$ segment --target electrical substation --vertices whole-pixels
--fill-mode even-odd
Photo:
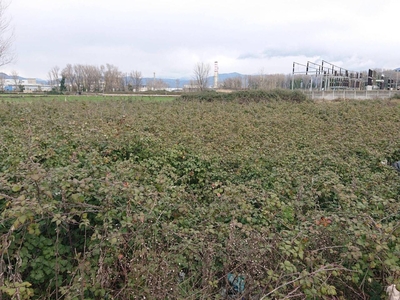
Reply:
[[[314,91],[357,90],[396,90],[400,87],[398,84],[398,74],[400,70],[386,71],[379,72],[371,69],[363,72],[353,71],[322,60],[321,64],[309,61],[305,64],[294,62],[293,63],[291,89],[300,89]]]

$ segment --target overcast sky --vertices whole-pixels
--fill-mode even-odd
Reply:
[[[244,74],[258,74],[291,73],[293,61],[304,64],[308,61],[319,63],[324,60],[349,70],[362,71],[371,68],[395,69],[400,66],[400,0],[338,0],[334,1],[322,0],[188,0],[182,1],[148,0],[12,0],[7,12],[15,29],[15,48],[18,56],[15,63],[1,67],[0,71],[8,73],[15,69],[21,76],[48,79],[48,71],[56,65],[63,69],[66,64],[115,65],[123,72],[141,71],[144,77],[152,77],[155,71],[156,77],[171,78],[191,77],[196,63],[203,62],[212,64],[218,60],[220,73],[238,72]]]

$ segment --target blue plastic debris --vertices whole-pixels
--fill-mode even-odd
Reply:
[[[237,275],[237,276],[231,273],[228,273],[227,278],[229,283],[232,287],[234,292],[238,293],[242,293],[244,291],[245,287],[245,279],[243,275]]]

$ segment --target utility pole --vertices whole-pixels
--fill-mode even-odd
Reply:
[[[292,77],[292,84],[291,88],[293,91],[294,87],[294,80],[295,68],[295,64],[297,63],[293,62],[293,66]]]

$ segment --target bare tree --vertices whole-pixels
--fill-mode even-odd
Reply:
[[[54,81],[53,80],[51,71],[49,71],[48,74],[48,83],[51,87],[52,86],[54,85]]]
[[[104,90],[107,91],[115,91],[121,88],[122,84],[122,74],[116,66],[110,64],[106,64],[106,67],[103,74],[104,74],[104,80],[105,86]]]
[[[208,86],[208,79],[210,72],[210,65],[202,62],[201,63],[197,63],[194,68],[194,80],[196,84],[198,89],[201,91],[205,90]]]
[[[242,78],[240,77],[231,77],[233,78],[228,78],[223,81],[222,87],[226,89],[234,90],[238,90],[242,89]]]
[[[3,92],[4,92],[5,84],[5,76],[2,74],[0,74],[0,91]]]
[[[256,75],[248,75],[247,78],[247,88],[250,89],[258,89],[260,88],[259,83],[258,76]]]
[[[88,92],[96,91],[100,91],[101,87],[102,72],[101,72],[100,68],[92,65],[87,65],[83,66],[83,83],[84,89]]]
[[[84,84],[85,70],[85,66],[80,64],[76,64],[78,65],[74,65],[73,69],[74,71],[76,82],[77,88],[77,90],[80,94],[85,88]]]
[[[17,71],[16,70],[12,70],[14,71],[11,71],[11,76],[14,82],[15,90],[13,91],[17,91],[19,83],[19,75]]]
[[[271,74],[267,75],[262,72],[258,75],[250,75],[246,77],[247,83],[247,87],[250,89],[256,89],[267,90],[279,88],[284,88],[288,87],[287,82],[287,76],[283,74]],[[309,80],[309,75],[308,78]]]
[[[82,65],[82,91],[90,92],[92,88],[93,83],[93,79],[91,78],[91,74],[90,70],[91,66],[89,65]]]
[[[194,80],[191,80],[190,79],[189,84],[183,86],[185,87],[183,87],[185,91],[194,91],[198,90],[197,85],[197,84]]]
[[[267,88],[267,76],[264,71],[264,68],[261,68],[259,75],[257,76],[258,78],[259,89],[261,89],[266,90]]]
[[[94,86],[94,91],[98,92],[102,90],[103,76],[103,72],[102,68],[95,66],[91,66],[90,71],[90,77],[92,78]]]
[[[267,77],[268,82],[268,88],[271,89],[281,88],[285,88],[285,84],[286,76],[283,74],[272,74]]]
[[[153,82],[154,91],[155,90],[166,90],[164,89],[168,88],[168,84],[164,81],[161,79],[155,79]]]
[[[124,73],[126,74],[123,74],[123,87],[124,89],[122,90],[127,91],[129,91],[129,85],[130,79],[129,77],[131,76],[128,76],[128,73]]]
[[[59,89],[60,80],[59,77],[59,73],[60,69],[58,66],[54,66],[48,73],[49,83],[51,86],[57,90]]]
[[[243,81],[242,86],[243,84],[244,89],[249,89],[249,80],[251,77],[251,75],[246,75],[243,77]]]
[[[139,71],[132,71],[130,74],[130,79],[132,83],[133,88],[135,92],[139,92],[142,85],[143,78],[142,77],[142,73]]]
[[[6,13],[9,3],[5,0],[0,0],[0,66],[8,64],[15,60],[16,55],[13,47],[14,37],[14,31],[12,25],[11,27],[10,19],[6,17]]]
[[[67,64],[67,66],[63,69],[61,73],[62,75],[65,79],[65,84],[68,90],[69,91],[76,90],[76,86],[74,69],[72,65],[71,64]]]

